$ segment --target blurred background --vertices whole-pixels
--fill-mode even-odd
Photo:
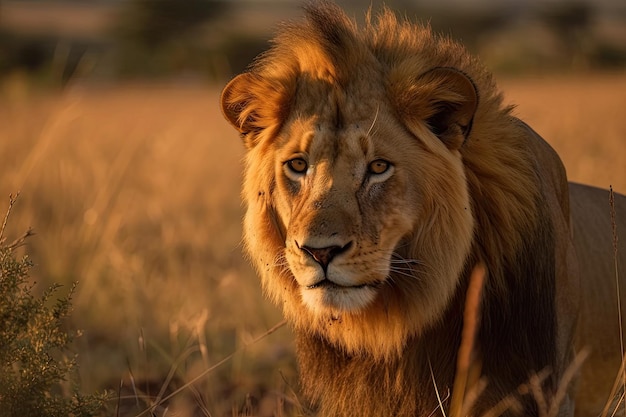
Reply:
[[[290,330],[285,326],[266,334],[282,320],[279,311],[262,298],[257,278],[242,255],[240,242],[242,209],[239,196],[244,150],[235,131],[224,122],[218,107],[220,88],[265,48],[280,22],[301,17],[301,1],[229,0],[144,0],[6,1],[0,2],[0,212],[8,207],[9,195],[21,192],[4,234],[17,238],[31,225],[36,233],[21,250],[35,261],[33,276],[38,292],[57,282],[68,291],[72,282],[79,282],[70,326],[84,330],[72,348],[78,354],[81,387],[86,391],[109,389],[114,392],[109,415],[140,415],[151,406],[153,415],[225,416],[242,415],[276,416],[306,413],[300,403]],[[389,1],[385,4],[411,20],[430,23],[434,29],[460,40],[494,72],[507,102],[517,104],[516,112],[559,151],[571,179],[626,193],[626,2],[619,0],[451,0]],[[383,2],[366,0],[337,2],[360,22],[371,4],[375,12]]]
[[[116,80],[132,78],[172,77],[220,82],[243,69],[255,55],[264,49],[278,22],[299,16],[302,1],[277,0],[136,0],[14,1],[6,0],[0,4],[0,72],[5,75],[19,71],[48,82],[65,83],[77,78]],[[584,70],[607,70],[621,68],[626,64],[626,4],[619,0],[421,0],[388,0],[386,4],[408,17],[430,23],[434,29],[460,39],[474,52],[479,54],[492,69],[511,73]],[[359,20],[370,5],[377,6],[381,1],[346,0],[337,2]]]

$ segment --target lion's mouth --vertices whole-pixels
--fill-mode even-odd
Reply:
[[[331,311],[335,314],[339,312],[357,312],[367,307],[377,296],[378,292],[378,288],[382,285],[381,281],[372,282],[355,285],[341,285],[327,278],[323,279],[311,285],[301,286],[301,294],[304,304],[309,307],[311,311],[317,314],[324,314]]]
[[[314,284],[306,286],[306,289],[316,289],[320,288],[329,289],[354,289],[371,288],[375,289],[379,288],[382,283],[379,281],[372,283],[368,283],[356,285],[348,286],[340,285],[326,278]]]

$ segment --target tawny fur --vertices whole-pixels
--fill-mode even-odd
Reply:
[[[575,337],[575,345],[578,351],[585,351],[590,354],[582,366],[576,392],[576,416],[585,416],[612,415],[615,404],[623,412],[623,403],[618,402],[620,395],[619,390],[614,394],[616,398],[609,398],[615,380],[622,381],[624,376],[619,374],[622,360],[619,323],[621,312],[622,334],[626,334],[626,256],[626,245],[623,240],[626,235],[626,196],[614,192],[612,208],[609,199],[609,191],[579,184],[570,184],[571,215],[572,233],[577,255],[576,263],[580,271],[581,300]],[[607,403],[613,403],[607,414],[602,414]],[[621,311],[617,308],[621,304]]]
[[[400,21],[387,9],[360,28],[333,4],[322,2],[307,6],[307,20],[283,27],[270,50],[259,57],[249,71],[233,80],[222,93],[222,109],[227,119],[239,130],[248,149],[243,195],[247,208],[243,229],[247,250],[261,276],[264,290],[282,309],[296,331],[303,391],[323,416],[426,416],[440,414],[434,384],[441,394],[452,387],[468,277],[474,265],[482,262],[487,269],[476,352],[488,387],[471,408],[471,415],[480,415],[511,394],[518,404],[506,413],[539,414],[534,398],[516,392],[535,372],[547,373],[540,390],[550,404],[566,365],[572,360],[572,341],[578,296],[570,260],[568,188],[564,169],[556,153],[526,125],[511,115],[489,72],[458,44],[433,34],[429,28]],[[302,249],[302,242],[341,247],[343,252],[323,271]],[[381,158],[392,163],[387,176],[368,175],[368,164]],[[308,163],[306,172],[292,172],[286,164],[295,158]],[[342,287],[322,291],[315,286],[324,276]],[[569,396],[562,407],[562,416],[571,413]],[[559,294],[560,288],[573,288],[566,294]]]

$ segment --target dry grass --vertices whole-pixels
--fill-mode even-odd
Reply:
[[[22,195],[7,232],[19,233],[32,225],[37,235],[30,239],[28,251],[37,265],[32,274],[42,283],[79,281],[75,315],[76,325],[86,331],[79,347],[85,388],[116,387],[123,377],[126,387],[131,387],[129,367],[133,372],[137,390],[156,396],[171,364],[182,358],[171,387],[176,387],[273,326],[281,318],[277,311],[262,299],[256,278],[241,254],[240,244],[242,209],[239,196],[242,147],[217,110],[217,90],[152,86],[108,89],[74,90],[63,94],[31,95],[18,90],[0,102],[0,196],[20,190]],[[223,366],[207,385],[212,385],[206,401],[214,416],[229,412],[233,404],[243,404],[247,391],[264,399],[265,391],[282,385],[279,368],[291,382],[294,374],[289,331],[281,328],[270,342],[253,347]],[[151,381],[153,387],[138,381]]]
[[[59,94],[30,92],[17,82],[5,87],[0,104],[0,196],[22,192],[6,234],[19,234],[32,225],[37,235],[30,239],[28,251],[37,265],[34,274],[40,283],[79,281],[75,321],[86,332],[78,346],[85,388],[117,387],[123,378],[123,392],[130,394],[133,400],[122,404],[123,411],[136,415],[135,395],[165,396],[280,322],[280,314],[261,297],[258,282],[240,252],[240,220],[242,213],[239,195],[243,150],[235,132],[226,125],[218,111],[218,88],[157,86],[74,88]],[[626,192],[626,76],[611,76],[501,81],[508,102],[519,103],[517,112],[561,153],[571,179]],[[263,416],[294,398],[288,394],[295,379],[290,331],[285,327],[242,351],[187,390],[200,415],[231,415],[254,407]],[[247,392],[260,400],[257,405]]]
[[[565,164],[570,180],[597,186],[608,189],[611,184],[616,192],[626,194],[626,115],[623,111],[626,107],[626,74],[616,74],[600,76],[568,76],[561,78],[552,77],[540,79],[502,80],[499,85],[505,92],[506,101],[519,104],[516,114],[530,125],[556,149]]]

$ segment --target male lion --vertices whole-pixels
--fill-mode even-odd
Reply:
[[[467,414],[478,416],[497,409],[504,414],[544,415],[546,407],[562,415],[573,415],[573,396],[560,381],[574,357],[574,339],[580,295],[575,250],[570,239],[569,191],[565,171],[555,151],[525,124],[511,115],[488,71],[455,42],[433,35],[429,29],[399,20],[387,9],[360,28],[332,3],[320,2],[306,7],[307,20],[284,27],[270,50],[224,88],[221,105],[224,115],[240,133],[248,150],[243,195],[247,208],[244,224],[246,248],[261,276],[265,292],[281,307],[295,331],[303,392],[323,416],[426,416],[447,414],[463,327],[463,313],[470,274],[478,263],[487,270],[481,299],[478,330],[474,342],[474,369],[479,369],[487,387],[470,389]],[[573,185],[578,208],[587,197],[587,189]]]

